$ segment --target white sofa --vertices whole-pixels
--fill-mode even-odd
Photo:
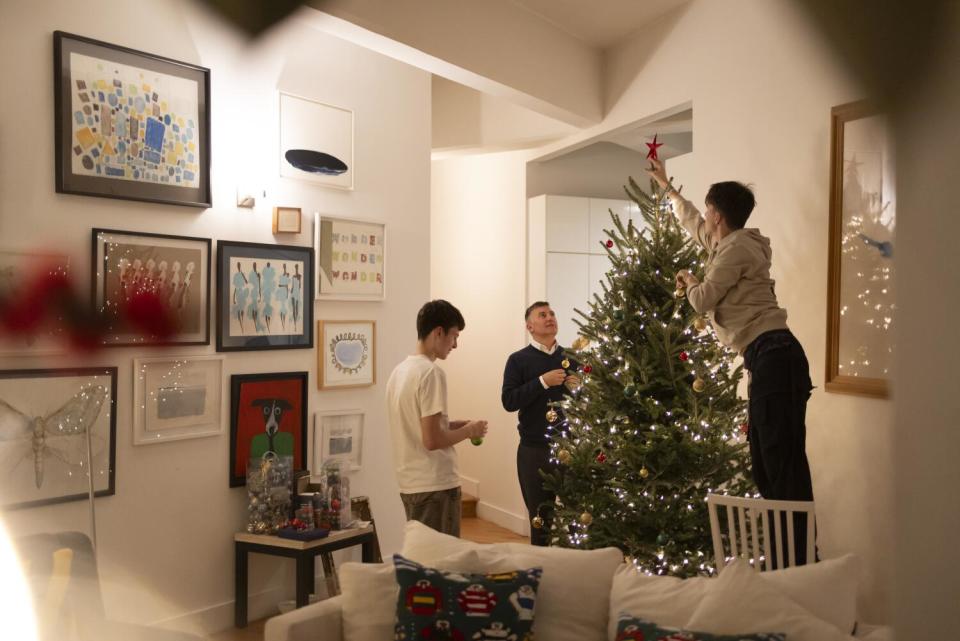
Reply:
[[[789,641],[841,641],[846,640],[893,641],[891,629],[857,622],[856,597],[859,570],[856,557],[851,555],[797,568],[759,574],[740,562],[730,566],[717,578],[682,579],[645,576],[623,562],[622,554],[614,548],[587,551],[536,547],[513,543],[482,545],[443,535],[419,523],[407,523],[402,556],[430,567],[459,572],[485,573],[537,566],[544,568],[537,596],[535,620],[536,638],[546,641],[613,641],[619,616],[624,612],[662,625],[718,634],[785,632]],[[269,619],[265,629],[265,641],[388,641],[393,638],[393,621],[398,591],[392,562],[381,564],[345,563],[340,570],[342,595]]]

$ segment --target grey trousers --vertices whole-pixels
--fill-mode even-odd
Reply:
[[[429,492],[407,494],[401,493],[400,496],[405,510],[407,521],[416,520],[440,532],[456,537],[460,537],[461,509],[461,487]]]

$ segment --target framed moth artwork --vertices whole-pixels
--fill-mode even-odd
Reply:
[[[248,461],[270,452],[282,457],[292,456],[294,469],[304,469],[307,461],[307,396],[308,372],[288,372],[241,375],[232,375],[231,383],[230,488],[245,485]]]
[[[189,357],[171,357],[139,358],[134,360],[133,404],[134,445],[141,445],[218,435],[222,433],[222,372],[223,356],[193,356]]]
[[[280,132],[279,166],[281,176],[298,179],[332,188],[352,190],[354,186],[354,115],[351,110],[327,104],[291,94],[279,92]]]
[[[831,157],[826,390],[836,392],[884,398],[889,394],[889,380],[894,357],[895,287],[894,283],[896,211],[895,173],[892,135],[887,116],[867,100],[833,107],[831,118]]]
[[[386,225],[382,223],[334,217],[317,213],[314,217],[314,245],[317,257],[316,268],[317,298],[333,300],[379,301],[385,298]]]
[[[313,469],[319,471],[325,463],[332,460],[345,461],[355,471],[360,469],[365,415],[361,410],[333,410],[314,412],[314,428]]]
[[[210,301],[211,239],[94,228],[92,243],[92,274],[94,307],[106,324],[104,344],[109,346],[154,345],[208,345],[210,341]],[[146,303],[156,306],[158,312],[166,315],[169,336],[150,336],[132,331],[124,321],[131,306]]]
[[[376,379],[376,321],[342,321],[320,320],[318,324],[318,339],[320,346],[318,353],[318,389],[363,387],[375,385]]]
[[[115,486],[117,367],[98,368],[0,370],[0,473],[0,509],[14,509],[87,499],[91,488],[96,496],[114,495]]]
[[[217,351],[228,351],[313,348],[313,275],[314,253],[310,247],[218,241]]]
[[[210,173],[210,71],[206,68],[56,30],[54,34],[56,192],[199,207],[211,207]]]

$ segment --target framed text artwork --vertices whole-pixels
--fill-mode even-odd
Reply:
[[[314,251],[309,247],[218,241],[217,351],[313,348],[313,275]]]
[[[315,214],[314,227],[314,243],[317,259],[316,276],[318,299],[341,300],[376,301],[385,299],[386,226],[382,223],[341,218]]]
[[[58,31],[54,35],[56,192],[200,207],[211,207],[210,174],[210,70],[203,67]]]
[[[249,460],[261,457],[267,452],[272,452],[281,457],[292,456],[294,469],[303,469],[306,463],[307,423],[307,372],[288,372],[244,375],[232,375],[231,383],[230,487],[243,486],[246,481],[246,471]]]
[[[0,442],[0,509],[13,509],[88,499],[91,481],[96,497],[115,494],[115,482],[117,367],[101,368],[10,370],[0,371],[0,424],[2,431]]]
[[[318,338],[320,345],[318,352],[318,385],[319,389],[362,387],[374,385],[376,381],[376,325],[374,321],[340,321],[320,320],[318,324]]]
[[[891,133],[887,117],[868,101],[861,101],[834,107],[832,111],[829,259],[826,390],[836,392],[881,397],[888,396],[888,384],[894,356],[893,325],[895,321],[894,258],[894,236],[896,224],[895,172]]]
[[[92,248],[92,277],[94,307],[107,322],[107,334],[103,344],[115,346],[151,344],[174,345],[206,345],[210,343],[210,295],[211,239],[103,229],[93,229]],[[170,323],[171,335],[161,338],[134,333],[124,325],[125,310],[142,295],[148,295],[166,315]]]
[[[281,92],[279,96],[280,132],[279,166],[281,176],[315,183],[327,187],[350,190],[354,188],[354,115],[352,111],[294,95]]]

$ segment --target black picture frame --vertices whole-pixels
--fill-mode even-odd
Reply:
[[[55,179],[57,193],[72,194],[206,208],[212,205],[210,182],[210,70],[204,67],[60,31],[54,31]],[[90,57],[112,67],[112,79],[81,76]],[[130,82],[130,68],[144,72],[156,80],[165,80],[168,102],[155,85],[145,79],[138,85]],[[171,103],[184,104],[180,95],[193,89],[189,83],[196,83],[196,102],[180,117],[172,110]],[[177,180],[188,181],[189,185],[177,185]],[[74,110],[74,89],[77,102]]]
[[[143,267],[153,259],[156,277],[152,271],[145,277],[153,282],[148,286],[153,287],[169,302],[173,316],[180,314],[180,306],[185,304],[189,307],[190,325],[196,327],[193,331],[180,333],[162,340],[149,336],[137,335],[118,325],[109,327],[103,342],[104,346],[141,346],[148,345],[177,346],[210,344],[210,312],[212,249],[212,239],[205,238],[98,228],[93,228],[91,247],[91,299],[93,307],[108,323],[120,322],[110,316],[110,309],[116,309],[116,300],[106,298],[108,291],[122,285],[123,278],[118,276],[118,283],[111,282],[113,275],[112,256],[108,250],[111,240],[131,239],[126,243],[113,242],[132,265],[135,260],[140,260]],[[195,275],[200,287],[199,296],[185,289],[176,290],[186,281],[192,280],[189,262],[200,262],[194,267],[201,272]],[[164,279],[161,267],[165,261],[170,270]],[[194,253],[199,254],[197,261],[190,261]],[[137,241],[156,241],[151,244]]]
[[[308,371],[272,373],[236,374],[231,376],[231,395],[229,471],[229,487],[238,487],[246,485],[246,465],[249,459],[254,434],[265,430],[264,408],[259,405],[240,405],[247,396],[266,399],[283,398],[293,407],[286,408],[280,419],[279,431],[294,435],[294,470],[306,468],[308,458],[307,422],[308,410]]]
[[[313,345],[313,314],[314,292],[313,287],[314,251],[312,247],[253,243],[233,241],[217,241],[217,351],[238,351],[288,349],[311,349]],[[260,325],[251,316],[251,304],[255,277],[249,277],[256,262],[262,289],[260,303],[257,308]],[[268,286],[273,282],[265,271],[268,266],[275,270],[276,290],[272,292]],[[242,288],[250,288],[243,297],[233,295],[238,280]],[[295,288],[299,289],[300,298],[295,313],[293,304]],[[293,334],[286,325],[291,322],[302,329]],[[244,279],[236,279],[238,262]],[[281,291],[285,286],[287,299],[283,299]],[[295,269],[300,283],[294,283]],[[266,314],[259,314],[270,311],[268,323]],[[284,284],[284,275],[289,279]]]
[[[21,369],[0,370],[0,409],[9,432],[21,432],[16,436],[0,441],[0,451],[6,460],[16,459],[19,450],[26,454],[16,466],[0,471],[4,476],[2,497],[10,503],[0,504],[0,512],[88,499],[89,495],[84,465],[67,460],[67,447],[81,458],[86,455],[86,439],[78,438],[89,426],[63,434],[57,432],[65,422],[55,419],[36,423],[34,417],[39,414],[42,419],[59,418],[65,407],[73,403],[71,415],[86,414],[83,406],[86,388],[81,386],[68,398],[62,398],[42,387],[44,380],[71,377],[109,377],[109,398],[103,401],[93,425],[98,423],[104,412],[109,412],[109,427],[104,446],[91,448],[94,454],[92,467],[96,486],[99,477],[106,476],[106,487],[94,491],[97,498],[116,494],[116,475],[117,367],[86,367],[88,368]],[[60,469],[75,468],[73,478],[62,494],[50,495],[50,485],[57,482]],[[23,379],[22,387],[10,386],[11,379]],[[107,463],[107,470],[98,472],[97,465]],[[39,401],[43,398],[44,408],[40,410]],[[66,439],[83,441],[66,443]],[[38,498],[29,498],[34,493]]]

